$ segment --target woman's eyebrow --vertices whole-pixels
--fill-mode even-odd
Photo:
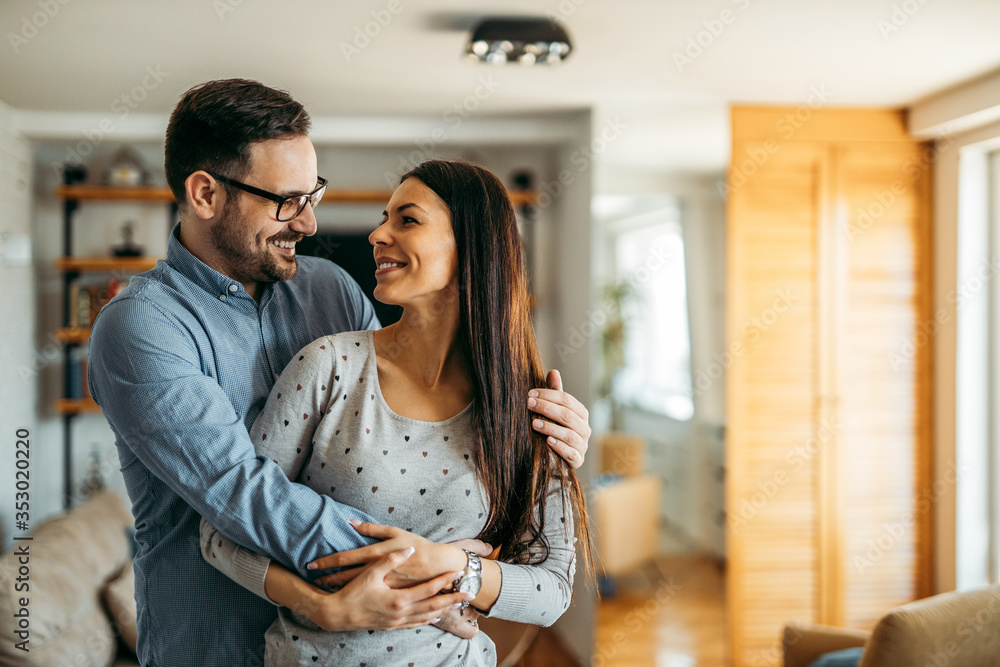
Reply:
[[[396,210],[397,212],[401,212],[411,207],[416,208],[425,213],[427,211],[416,204],[411,202],[399,206]],[[388,211],[383,209],[382,216],[388,217]]]

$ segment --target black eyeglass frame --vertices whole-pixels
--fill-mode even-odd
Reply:
[[[295,219],[304,209],[307,203],[315,208],[322,200],[323,195],[328,184],[328,180],[322,177],[318,177],[319,188],[309,193],[283,196],[249,185],[214,172],[208,171],[211,176],[224,183],[231,185],[251,194],[270,200],[278,204],[275,218],[280,222],[287,222]],[[280,212],[286,201],[304,197],[302,204],[293,215],[284,219],[280,218]]]

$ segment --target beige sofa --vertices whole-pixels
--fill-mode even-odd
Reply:
[[[822,654],[847,648],[864,646],[860,667],[909,667],[927,665],[958,667],[1000,667],[1000,584],[973,591],[946,593],[904,605],[892,610],[881,619],[871,633],[832,627],[790,625],[785,628],[783,642],[785,667],[807,667]]]
[[[135,666],[136,610],[131,559],[131,543],[126,531],[133,523],[131,515],[117,494],[102,490],[70,512],[45,521],[29,534],[31,540],[19,541],[0,558],[0,615],[4,620],[0,625],[0,665],[25,665],[52,667],[57,665],[92,666]],[[22,598],[26,598],[28,619],[28,652],[16,647],[25,637],[17,635],[18,627],[10,620],[23,613]],[[28,551],[27,564],[17,551],[24,546]],[[29,585],[29,591],[16,591],[17,583]],[[27,582],[23,581],[23,566],[27,566]]]

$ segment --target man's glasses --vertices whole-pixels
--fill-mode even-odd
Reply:
[[[244,191],[272,201],[277,203],[276,219],[281,222],[291,221],[302,212],[307,203],[315,209],[322,199],[328,184],[327,178],[318,177],[318,186],[312,193],[287,196],[281,196],[246,184],[210,171],[208,173],[218,180],[238,188]]]

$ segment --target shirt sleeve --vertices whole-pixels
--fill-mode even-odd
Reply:
[[[348,520],[371,521],[370,517],[300,484],[293,483],[277,462],[256,452],[242,420],[216,380],[204,372],[194,338],[173,317],[145,299],[135,297],[115,300],[104,308],[94,324],[90,346],[90,388],[121,445],[128,447],[150,472],[162,480],[209,523],[239,545],[276,560],[307,580],[317,572],[305,570],[305,565],[318,557],[372,543],[352,528]]]
[[[315,341],[298,352],[279,377],[269,396],[266,405],[255,421],[250,434],[257,455],[269,457],[291,481],[296,481],[312,453],[315,431],[327,408],[335,369],[334,345],[328,336]],[[200,544],[203,557],[207,562],[240,585],[266,600],[273,602],[266,596],[264,584],[270,559],[238,545],[219,532],[210,522],[203,518],[200,525]]]
[[[498,562],[502,576],[500,593],[492,608],[485,616],[506,620],[549,627],[565,612],[571,600],[576,561],[574,518],[571,506],[558,480],[554,479],[550,485],[545,505],[545,517],[543,533],[549,547],[549,555],[545,561],[535,565],[527,565]],[[532,556],[540,557],[544,552],[540,545],[532,548]]]

